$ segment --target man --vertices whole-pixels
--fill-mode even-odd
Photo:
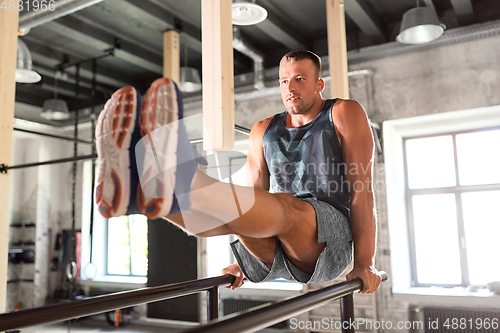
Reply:
[[[133,88],[115,93],[100,116],[96,132],[99,157],[106,165],[99,174],[96,200],[102,215],[113,216],[134,212],[136,202],[139,211],[151,218],[161,216],[191,234],[203,237],[234,234],[239,238],[230,245],[238,261],[221,272],[236,276],[232,289],[241,286],[244,275],[253,283],[283,278],[303,283],[329,281],[339,276],[352,261],[352,247],[354,241],[354,268],[347,276],[348,281],[359,276],[363,282],[363,293],[373,293],[379,288],[381,278],[374,266],[376,234],[376,220],[372,186],[373,140],[366,113],[357,102],[349,100],[322,100],[321,93],[324,89],[319,56],[307,51],[294,51],[284,56],[280,63],[279,73],[282,98],[287,111],[258,122],[251,130],[247,169],[251,187],[243,187],[220,182],[196,170],[196,162],[207,163],[189,148],[182,123],[176,124],[182,117],[182,105],[177,87],[167,79],[157,80],[147,93],[145,103],[141,109],[137,93]],[[136,143],[139,131],[142,138],[136,147],[144,147],[142,153],[136,148],[140,173],[134,176],[132,146]],[[117,126],[124,118],[129,119],[116,135]],[[132,174],[126,174],[130,162]],[[268,192],[271,183],[275,193]],[[131,124],[136,117],[139,125]]]

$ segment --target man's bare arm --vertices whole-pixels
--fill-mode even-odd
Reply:
[[[354,270],[346,277],[350,280],[359,276],[363,281],[363,293],[376,291],[380,285],[381,279],[377,274],[377,270],[373,267],[376,248],[376,232],[377,228],[372,180],[374,145],[372,133],[366,113],[360,104],[351,100],[340,101],[335,106],[334,116],[335,122],[341,135],[343,155],[346,166],[346,175],[350,185],[351,195],[351,203],[350,222],[354,243]]]
[[[249,140],[249,152],[247,157],[247,161],[245,165],[247,178],[247,186],[251,186],[269,191],[269,174],[266,162],[265,162],[262,143],[264,133],[272,117],[270,117],[257,123],[252,127]],[[234,290],[244,284],[243,280],[244,276],[237,262],[221,270],[221,275],[229,274],[235,276],[235,281],[231,286],[225,287]]]
[[[269,191],[269,174],[267,165],[264,156],[262,143],[264,133],[272,117],[258,122],[252,127],[249,140],[249,152],[247,158],[246,168],[247,178],[247,186],[251,186]]]

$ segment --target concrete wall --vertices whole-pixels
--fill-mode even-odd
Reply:
[[[47,297],[52,295],[56,286],[57,272],[51,272],[51,258],[59,256],[55,249],[56,235],[64,229],[71,229],[72,221],[72,185],[73,169],[72,162],[52,165],[12,170],[12,186],[11,223],[20,223],[28,221],[36,223],[36,228],[10,228],[9,243],[21,240],[35,242],[34,246],[21,245],[22,248],[35,250],[35,264],[9,264],[9,280],[19,279],[34,280],[33,284],[29,282],[10,283],[8,287],[8,294],[7,311],[12,311],[17,303],[21,302],[22,309],[44,305]],[[14,132],[13,165],[70,157],[73,153],[73,144],[69,142],[32,135],[18,132]],[[81,228],[81,180],[82,162],[78,162],[75,215],[75,226],[77,230]],[[84,146],[80,145],[78,154],[90,154],[89,148]],[[81,132],[80,137],[89,140],[90,134],[88,130]],[[61,132],[57,135],[72,136],[72,131]],[[17,248],[20,246],[10,246],[10,248]]]
[[[380,123],[384,121],[445,112],[491,106],[500,104],[500,79],[500,36],[486,38],[414,53],[376,60],[350,66],[350,70],[370,69],[374,72],[372,101],[367,100],[366,87],[363,83],[351,87],[352,98],[362,97],[366,101],[361,100],[365,105],[371,102],[373,108],[366,110],[373,121]],[[400,320],[414,320],[414,313],[408,309],[419,305],[395,301],[391,291],[391,280],[383,284],[377,295],[379,317],[394,323]],[[385,190],[385,186],[380,186],[381,191],[376,193],[379,226],[377,264],[379,268],[391,273],[390,254],[390,238],[389,240]],[[375,168],[375,180],[384,183],[385,165],[380,161]],[[421,316],[416,318],[422,320]]]

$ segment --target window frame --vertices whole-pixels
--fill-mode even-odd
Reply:
[[[406,201],[410,260],[411,270],[411,285],[415,287],[454,287],[458,286],[465,287],[479,287],[479,285],[474,285],[470,284],[465,228],[463,215],[462,198],[463,193],[475,192],[494,191],[500,190],[500,183],[475,185],[460,185],[456,136],[460,134],[475,133],[500,130],[500,126],[492,126],[494,127],[465,130],[422,135],[407,137],[403,137],[403,149]],[[458,241],[460,260],[461,280],[461,284],[418,283],[418,271],[416,263],[416,236],[414,230],[413,207],[412,198],[416,195],[430,195],[433,194],[454,194],[457,222]],[[455,173],[455,186],[427,188],[411,189],[409,185],[409,180],[407,150],[407,141],[410,140],[437,137],[442,136],[451,136],[453,144],[454,167]]]
[[[381,209],[380,213],[381,223],[387,222],[390,242],[390,267],[384,268],[390,272],[393,298],[397,301],[414,302],[424,306],[446,306],[451,300],[458,306],[472,307],[471,306],[499,308],[497,298],[484,289],[477,290],[461,287],[452,288],[432,287],[417,287],[411,285],[412,278],[411,273],[405,187],[403,147],[403,138],[458,131],[463,131],[500,126],[500,105],[457,111],[443,112],[406,118],[383,121],[384,167],[380,169],[381,182],[383,182],[384,188],[376,193]]]

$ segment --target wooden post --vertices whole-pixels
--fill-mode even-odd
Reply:
[[[329,63],[331,98],[340,98],[349,99],[348,65],[347,62],[347,51],[345,25],[344,0],[326,0],[327,23]]]
[[[203,117],[204,121],[203,150],[234,150],[235,127],[234,112],[234,84],[233,61],[231,8],[231,0],[202,0],[202,35],[203,95]]]
[[[164,68],[163,72],[165,77],[171,78],[174,82],[179,83],[180,57],[180,49],[179,34],[176,30],[172,30],[164,32]]]
[[[19,14],[17,10],[10,11],[1,9],[0,12],[0,143],[0,164],[10,165],[12,160],[11,155],[15,98],[15,74],[17,53],[18,23]],[[9,222],[10,216],[10,192],[11,178],[9,174],[0,174],[0,282],[0,313],[6,312],[7,290]]]

